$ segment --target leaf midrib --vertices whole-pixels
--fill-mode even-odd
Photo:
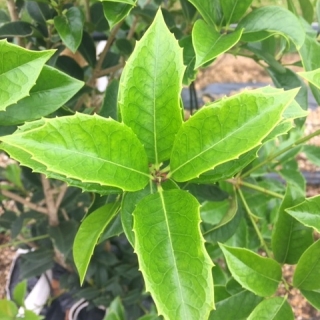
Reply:
[[[267,112],[261,113],[256,117],[251,118],[251,119],[242,126],[239,127],[235,130],[230,132],[223,138],[216,143],[212,145],[206,149],[202,151],[173,170],[171,171],[171,175],[172,175],[181,168],[183,167],[194,160],[200,157],[200,156],[208,151],[210,151],[220,144],[225,140],[232,136],[239,131],[243,130],[247,132],[247,125],[258,120],[259,120],[267,113],[272,111],[270,110],[265,111]],[[240,154],[247,151],[252,149],[261,143],[262,139],[268,135],[276,125],[280,122],[281,118],[280,116],[279,119],[275,122],[273,127],[266,132],[259,140],[256,144],[253,145],[249,148],[245,148],[245,150],[240,152]],[[215,164],[212,169],[219,164],[223,163],[229,160],[234,159],[238,156],[236,154],[234,157],[228,158],[228,160]],[[285,104],[282,111],[286,108],[285,107],[291,100]],[[205,170],[200,173],[207,171]]]

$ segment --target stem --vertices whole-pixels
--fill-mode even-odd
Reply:
[[[17,12],[16,9],[15,1],[13,0],[7,0],[7,6],[10,16],[12,22],[20,20]],[[24,47],[24,44],[22,38],[18,37],[16,37],[17,43],[19,46]]]
[[[43,207],[30,202],[24,198],[23,198],[18,195],[7,190],[1,190],[1,194],[8,198],[9,198],[20,203],[33,210],[41,213],[46,215],[48,214],[48,210],[47,209]]]
[[[249,207],[241,190],[242,189],[237,189],[238,192],[246,210],[249,218],[255,230],[260,241],[261,245],[264,249],[268,257],[271,257],[272,255],[272,254],[267,245],[257,225],[254,217],[256,216],[251,212],[251,211]]]
[[[304,143],[305,142],[316,136],[320,134],[320,129],[318,130],[315,131],[315,132],[304,137],[299,139],[287,147],[272,155],[271,155],[254,167],[247,171],[243,174],[242,173],[241,178],[244,178],[248,176],[253,172],[259,168],[263,166],[279,156],[290,150],[294,147]]]
[[[35,237],[27,239],[26,239],[15,241],[9,242],[5,244],[1,245],[0,244],[0,249],[11,246],[15,246],[24,243],[33,242],[39,240],[47,238],[49,238],[49,235],[43,235]]]
[[[97,78],[104,76],[110,73],[112,73],[122,68],[125,65],[122,63],[120,63],[116,65],[102,70],[98,72],[96,76],[97,76]]]
[[[273,196],[277,198],[282,199],[284,198],[284,196],[280,194],[269,190],[258,186],[244,181],[239,179],[235,182],[232,180],[228,180],[226,181],[232,184],[241,185],[249,188],[271,196]]]
[[[49,225],[51,226],[55,226],[59,225],[57,210],[53,196],[52,191],[49,180],[43,175],[41,175],[41,180],[45,197],[46,207],[47,205],[48,213]]]
[[[86,20],[87,22],[91,22],[90,9],[90,5],[89,0],[84,0],[85,14]]]

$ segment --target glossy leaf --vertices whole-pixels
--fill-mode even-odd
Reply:
[[[47,166],[48,171],[87,183],[92,183],[117,187],[130,191],[135,191],[143,188],[149,182],[149,175],[146,155],[141,144],[135,136],[130,128],[111,119],[105,119],[97,115],[91,116],[80,114],[72,116],[43,120],[44,124],[26,131],[18,130],[14,135],[2,137],[1,140],[7,144],[30,154],[35,161]],[[17,158],[18,162],[24,159]]]
[[[121,21],[129,14],[133,7],[133,5],[126,3],[117,1],[117,2],[107,0],[103,0],[102,2],[104,15],[108,22],[111,30],[117,23]]]
[[[32,87],[28,96],[20,100],[16,103],[7,107],[6,111],[0,111],[0,125],[14,125],[37,119],[50,114],[54,112],[66,102],[83,86],[83,82],[82,82],[70,77],[54,68],[48,66],[44,66],[37,80],[36,84]]]
[[[277,297],[269,299],[268,299],[261,302],[254,310],[250,315],[247,320],[265,319],[263,320],[284,320],[282,319],[290,320],[294,320],[294,315],[290,306],[285,298]]]
[[[221,19],[221,14],[222,16],[220,1],[214,0],[209,1],[197,0],[189,0],[197,9],[207,23],[214,26],[219,23]]]
[[[0,65],[0,80],[1,84],[0,91],[0,111],[5,110],[7,106],[15,103],[28,95],[30,90],[34,85],[46,61],[53,55],[54,51],[30,51],[20,47],[11,44],[4,40],[0,40],[0,59],[7,62]]]
[[[306,36],[305,41],[299,52],[301,57],[304,69],[307,72],[309,72],[320,68],[320,61],[318,53],[319,53],[320,49],[320,44],[313,38],[309,36]],[[315,87],[311,82],[310,87],[315,98],[318,104],[320,104],[320,89],[316,87]]]
[[[25,5],[28,12],[30,16],[33,19],[37,22],[43,25],[46,25],[46,20],[52,18],[52,12],[50,9],[49,5],[46,3],[39,2],[35,1],[27,1]]]
[[[262,139],[268,135],[271,131],[280,121],[283,112],[296,94],[296,90],[270,94],[257,92],[254,91],[241,93],[232,97],[223,99],[217,102],[207,106],[199,111],[183,125],[176,136],[172,152],[170,165],[172,178],[181,182],[196,178],[202,173],[214,168],[215,166],[237,158],[242,154],[254,148],[260,144]]]
[[[255,293],[256,295],[264,297],[270,296],[275,293],[280,282],[282,274],[280,265],[272,259],[262,257],[257,254],[246,249],[229,247],[221,244],[220,245],[226,259],[228,267],[234,279],[240,283],[245,288]]]
[[[312,71],[306,72],[299,72],[298,74],[306,80],[315,86],[319,89],[320,89],[320,68],[317,69]]]
[[[225,52],[235,45],[240,39],[242,34],[242,30],[240,29],[225,35],[215,30],[205,22],[202,20],[197,20],[193,28],[192,33],[192,38],[195,51],[196,55],[196,59],[195,68],[197,68],[209,61],[215,58],[221,54]]]
[[[182,123],[182,116],[180,106],[180,92],[182,88],[182,81],[184,70],[182,59],[182,51],[174,37],[167,28],[162,16],[161,11],[158,11],[154,21],[145,34],[141,41],[136,44],[135,50],[128,60],[121,76],[119,92],[119,103],[121,111],[121,116],[124,123],[132,128],[144,146],[151,163],[158,164],[169,158],[175,135],[179,129]]]
[[[177,190],[160,191],[145,198],[138,204],[134,212],[135,250],[138,256],[139,264],[146,283],[146,290],[150,291],[157,307],[158,312],[166,318],[178,320],[191,319],[206,319],[214,306],[213,293],[213,283],[211,269],[213,264],[206,251],[199,227],[200,220],[199,213],[199,204],[195,198],[184,190]]]
[[[84,21],[84,16],[80,8],[76,7],[70,7],[64,15],[56,16],[54,19],[54,24],[57,31],[63,42],[72,52],[76,52],[81,42],[82,38],[83,29]]]
[[[80,282],[83,283],[88,267],[89,263],[95,247],[98,242],[99,238],[106,227],[113,219],[117,213],[119,208],[119,203],[108,203],[91,213],[81,224],[76,236],[74,240],[73,249],[73,255],[74,259],[80,278]]]
[[[92,37],[91,38],[90,34],[85,31],[83,31],[82,38],[81,42],[78,48],[79,51],[83,57],[88,63],[91,67],[94,67],[96,63],[96,49],[95,44]]]
[[[105,186],[95,183],[85,183],[75,179],[67,178],[66,176],[48,171],[47,167],[31,158],[31,155],[27,152],[18,148],[9,145],[4,143],[0,144],[0,148],[10,154],[13,159],[19,159],[20,164],[33,169],[33,172],[41,173],[45,175],[49,178],[60,180],[66,183],[70,186],[81,188],[83,192],[90,192],[97,193],[101,195],[118,194],[122,192],[122,190],[115,187]]]
[[[95,30],[98,31],[103,32],[109,29],[109,25],[105,17],[102,3],[100,2],[94,2],[90,7],[90,15],[91,21],[94,25],[95,26]]]
[[[154,188],[153,184],[149,184],[142,190],[135,192],[126,193],[123,198],[121,206],[121,220],[123,228],[124,231],[128,240],[132,246],[133,247],[134,247],[134,243],[133,222],[133,213],[137,205],[142,199],[151,194],[155,192],[156,189]]]
[[[216,310],[212,311],[210,315],[209,320],[218,320],[222,319],[225,320],[246,319],[262,299],[262,298],[257,296],[249,291],[243,290],[238,293],[231,295],[231,296],[221,300],[216,303]]]
[[[278,6],[265,6],[254,10],[250,13],[243,19],[239,23],[237,28],[240,29],[245,28],[243,35],[256,33],[261,32],[270,32],[280,34],[293,42],[298,49],[303,45],[305,38],[305,32],[298,18],[294,14],[282,7]]]
[[[316,197],[309,198],[307,199],[303,202],[297,205],[286,210],[287,213],[304,225],[310,227],[314,229],[319,233],[320,231],[320,196],[314,196]]]
[[[296,267],[293,278],[293,285],[300,289],[311,291],[320,289],[320,240],[318,240],[309,247],[301,256]]]
[[[1,38],[6,37],[12,37],[16,36],[23,37],[31,36],[33,32],[33,29],[31,24],[27,22],[21,21],[12,21],[14,22],[9,22],[4,24],[0,26],[0,36]]]
[[[286,210],[287,208],[299,203],[304,200],[304,193],[298,188],[289,185],[282,203],[279,209],[278,215],[274,227],[272,235],[272,249],[276,260],[280,263],[296,264],[298,261],[301,255],[313,242],[312,232],[311,228],[307,228],[289,215]]]
[[[302,294],[313,307],[319,310],[320,310],[320,290],[310,291],[301,289],[300,291]]]
[[[225,0],[221,1],[221,6],[223,10],[224,16],[224,18],[227,24],[238,22],[246,12],[250,6],[253,1],[254,0]]]

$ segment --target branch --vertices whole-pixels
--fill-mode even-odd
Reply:
[[[43,207],[30,202],[27,200],[23,198],[18,195],[7,190],[1,190],[1,194],[8,198],[9,198],[20,203],[33,210],[41,213],[46,215],[48,214],[48,210],[47,209]]]
[[[97,74],[97,78],[104,76],[110,73],[112,73],[120,69],[124,66],[123,63],[120,63],[116,65],[102,70]]]

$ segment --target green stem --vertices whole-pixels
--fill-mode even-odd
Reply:
[[[15,246],[23,243],[33,242],[39,240],[47,238],[49,238],[49,235],[42,235],[40,236],[39,236],[27,239],[22,240],[14,241],[1,245],[0,244],[0,249],[3,248],[11,246]]]
[[[239,179],[237,182],[238,185],[241,185],[249,188],[271,196],[273,196],[277,198],[282,199],[284,198],[284,196],[280,194],[269,190],[258,186],[244,181]]]
[[[259,163],[259,164],[247,171],[241,175],[241,178],[244,178],[248,176],[253,172],[266,164],[270,162],[274,159],[290,150],[294,147],[304,143],[305,142],[316,136],[320,134],[320,129],[318,130],[315,131],[315,132],[304,137],[299,139],[287,147],[268,157],[263,161]]]
[[[249,207],[241,190],[242,189],[237,189],[238,192],[246,210],[249,218],[255,230],[260,241],[261,245],[264,249],[268,257],[271,257],[272,255],[272,254],[267,245],[257,225],[255,220],[255,216],[251,211]]]

